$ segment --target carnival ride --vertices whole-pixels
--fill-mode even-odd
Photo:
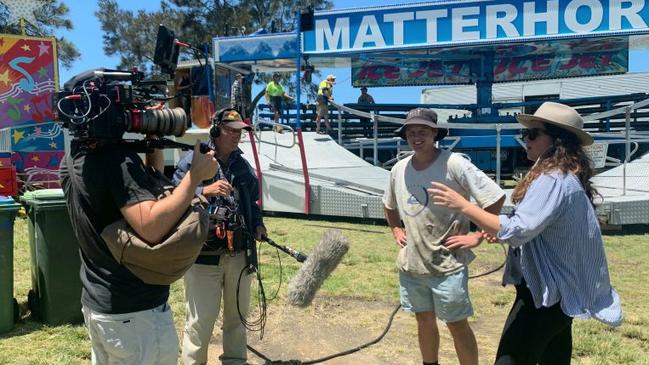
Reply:
[[[473,1],[448,1],[316,12],[311,19],[301,17],[297,32],[213,39],[215,61],[255,73],[293,70],[297,81],[314,69],[351,68],[352,87],[370,87],[416,85],[475,85],[475,102],[462,104],[387,104],[368,106],[334,104],[334,125],[339,125],[333,138],[312,135],[304,130],[311,112],[300,103],[300,88],[297,88],[297,104],[287,114],[288,122],[283,135],[263,131],[251,139],[248,154],[258,154],[264,209],[315,214],[382,218],[380,199],[385,174],[378,166],[372,176],[383,181],[364,183],[372,165],[383,165],[386,161],[380,158],[381,151],[390,151],[392,162],[400,156],[404,143],[386,134],[404,120],[397,117],[413,106],[430,107],[440,111],[449,110],[447,122],[440,125],[451,129],[451,135],[442,146],[465,152],[479,165],[487,163],[499,183],[503,170],[511,176],[518,164],[525,164],[525,158],[514,158],[521,145],[514,116],[518,112],[532,113],[544,100],[557,100],[575,106],[588,120],[587,128],[600,143],[593,153],[599,165],[609,167],[620,163],[641,179],[646,176],[641,163],[631,161],[646,149],[649,114],[645,101],[647,93],[630,90],[619,95],[593,90],[593,97],[562,99],[556,90],[548,90],[531,98],[511,99],[507,102],[494,102],[494,85],[505,83],[622,74],[629,72],[629,50],[646,48],[649,31],[649,11],[634,3],[631,7],[607,2],[579,3],[570,0],[526,3],[502,0],[489,2]],[[649,223],[649,208],[646,191],[617,182],[631,182],[618,173],[626,170],[618,168],[594,179],[602,187],[604,199],[599,208],[602,220],[611,225]],[[639,212],[637,220],[616,212],[628,209],[624,201],[632,191]],[[261,131],[270,120],[263,110],[257,109],[251,120]],[[365,135],[352,139],[346,131],[352,129]],[[358,150],[358,159],[342,149]],[[280,145],[287,140],[294,139],[290,147]],[[606,149],[618,153],[607,157]],[[364,154],[368,147],[372,152],[369,157]],[[356,193],[362,196],[362,202],[357,202]],[[335,204],[339,209],[324,209]]]

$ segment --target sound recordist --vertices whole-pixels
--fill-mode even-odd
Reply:
[[[182,358],[185,365],[206,364],[209,343],[223,298],[223,353],[220,358],[222,364],[235,365],[245,364],[247,357],[246,329],[241,319],[247,317],[250,300],[250,286],[257,263],[255,241],[267,236],[261,212],[256,202],[258,198],[258,184],[252,168],[244,158],[238,146],[243,130],[250,131],[251,127],[243,122],[239,113],[233,109],[224,109],[216,115],[211,128],[209,146],[215,150],[220,165],[214,177],[197,188],[197,192],[207,197],[210,203],[211,224],[207,242],[194,264],[186,273],[184,277],[186,304],[186,319],[182,349]],[[174,182],[180,181],[191,166],[193,152],[189,152],[179,163],[174,175]]]

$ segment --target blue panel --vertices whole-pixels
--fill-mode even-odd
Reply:
[[[367,50],[410,48],[429,48],[453,45],[518,42],[542,39],[571,38],[587,36],[603,36],[619,34],[649,34],[649,9],[645,0],[625,1],[602,0],[589,2],[577,0],[524,1],[516,0],[495,0],[491,1],[449,1],[359,9],[349,9],[319,12],[315,14],[315,29],[304,33],[304,53],[357,53]]]
[[[485,136],[462,136],[459,142],[455,145],[454,149],[471,148],[496,148],[496,135],[487,135]],[[512,148],[510,147],[522,148],[519,143],[515,140],[513,135],[502,135],[501,138],[501,148]],[[449,139],[444,139],[446,140],[442,140],[442,145],[447,145],[452,143],[453,141]]]

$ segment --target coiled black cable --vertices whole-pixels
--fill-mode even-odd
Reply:
[[[246,329],[260,333],[260,339],[263,339],[264,332],[267,319],[267,304],[260,270],[256,270],[255,273],[258,283],[257,290],[259,317],[252,320],[250,320],[242,314],[240,304],[240,286],[243,275],[248,271],[248,267],[244,267],[240,273],[237,285],[237,309],[241,322]]]
[[[493,273],[498,271],[504,267],[506,263],[507,251],[507,250],[504,244],[500,243],[501,246],[503,250],[503,252],[505,256],[505,260],[497,267],[493,269],[486,272],[470,276],[469,275],[469,279],[473,279],[492,274]]]
[[[259,317],[252,320],[250,320],[241,312],[240,299],[240,292],[242,279],[245,272],[248,271],[248,267],[244,267],[240,273],[237,283],[236,296],[237,294],[237,311],[240,319],[243,325],[247,330],[260,333],[260,340],[263,339],[267,317],[267,303],[277,298],[282,282],[283,272],[282,261],[278,250],[276,249],[278,264],[279,262],[279,283],[275,292],[271,298],[267,299],[263,284],[260,265],[259,264],[255,271],[255,276],[258,282],[257,291]],[[249,239],[255,239],[249,232],[245,231],[245,232],[249,237]],[[258,253],[257,257],[260,257],[260,247],[258,247]]]
[[[327,361],[337,357],[345,356],[359,351],[381,341],[390,329],[396,314],[401,307],[400,303],[394,309],[390,315],[387,323],[383,331],[378,337],[371,341],[348,350],[335,353],[321,358],[305,361],[295,359],[289,360],[273,360],[251,346],[247,344],[247,348],[257,356],[266,361],[265,365],[275,365],[279,364],[286,365],[306,365],[315,364]],[[488,275],[498,271],[504,267],[506,263],[506,259],[498,267],[482,273],[470,276],[469,279],[473,279]],[[263,314],[263,324],[261,332],[262,332],[260,339],[263,337],[263,329],[265,325],[266,317],[266,303],[264,299]],[[279,256],[279,250],[277,250],[278,258],[280,265],[280,286],[281,284],[281,276],[282,271],[281,266],[281,259]],[[260,294],[263,294],[263,287],[261,282],[261,278],[258,274],[259,285],[262,289]],[[500,243],[506,258],[507,252],[505,245]],[[237,296],[239,291],[237,287]],[[237,304],[239,307],[239,303],[237,299]]]

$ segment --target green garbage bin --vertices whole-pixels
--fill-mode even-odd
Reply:
[[[29,220],[28,229],[31,257],[32,288],[28,296],[28,302],[33,318],[49,325],[58,325],[68,323],[79,323],[83,321],[80,302],[81,292],[79,246],[72,229],[69,216],[62,189],[44,189],[26,193],[21,197],[21,201],[25,206]]]
[[[17,306],[13,297],[13,291],[14,287],[13,282],[13,227],[16,214],[21,206],[10,197],[0,196],[0,334],[7,332],[12,330],[15,322]]]

